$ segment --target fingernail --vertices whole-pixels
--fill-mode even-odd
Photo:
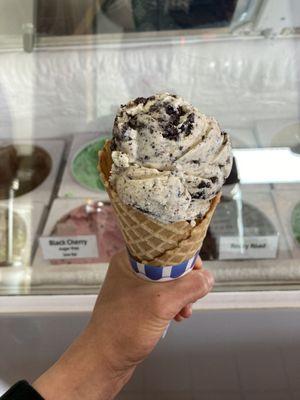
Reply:
[[[214,277],[210,271],[206,270],[203,271],[203,272],[205,275],[209,285],[211,287],[213,286],[215,282]]]

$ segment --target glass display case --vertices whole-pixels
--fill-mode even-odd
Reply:
[[[233,169],[223,188],[223,196],[211,223],[200,254],[207,268],[215,274],[217,291],[294,289],[300,286],[300,39],[300,5],[298,1],[246,0],[21,0],[0,0],[0,295],[57,294],[95,294],[105,276],[110,256],[125,245],[120,230],[97,170],[98,153],[111,135],[114,118],[118,106],[133,98],[164,92],[176,93],[189,101],[204,113],[215,117],[232,139],[234,159]]]

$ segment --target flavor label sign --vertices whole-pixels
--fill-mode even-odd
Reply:
[[[39,240],[40,246],[42,250],[44,259],[48,260],[63,259],[86,258],[96,258],[99,256],[98,251],[97,241],[95,235],[83,235],[81,236],[59,237],[60,236],[52,237],[41,237]]]
[[[230,236],[221,236],[219,244],[219,259],[223,260],[232,259],[259,259],[276,258],[278,245],[278,236],[250,236],[246,237]]]

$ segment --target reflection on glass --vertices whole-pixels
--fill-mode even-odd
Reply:
[[[143,31],[169,30],[186,29],[197,29],[207,27],[227,26],[229,24],[236,6],[237,0],[218,1],[214,0],[150,0],[146,1],[140,0],[132,0],[133,12],[136,31]]]
[[[281,146],[290,146],[293,152],[298,153],[300,153],[300,123],[298,122],[296,123],[290,124],[281,129],[278,133],[275,134],[273,139],[272,140],[271,145],[276,147]]]
[[[92,0],[83,2],[78,0],[51,0],[39,0],[37,4],[37,30],[39,34],[57,36],[67,35],[124,32],[137,32],[193,29],[228,26],[232,19],[238,0],[101,0]]]

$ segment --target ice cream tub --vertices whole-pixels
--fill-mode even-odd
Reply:
[[[108,197],[102,184],[99,176],[97,172],[97,154],[105,142],[106,138],[98,133],[88,133],[74,136],[64,172],[63,178],[59,190],[58,197],[63,198],[94,198],[103,201],[109,201]]]
[[[296,153],[300,143],[300,121],[295,119],[273,119],[267,120],[258,121],[256,125],[256,133],[260,147],[289,147],[296,150]]]
[[[291,155],[299,155],[300,151],[300,121],[296,119],[272,119],[266,120],[258,121],[256,125],[256,133],[260,147],[271,147],[282,148],[289,147]],[[280,191],[299,190],[300,184],[299,179],[287,183],[285,182],[274,182],[274,189]]]
[[[124,241],[111,206],[110,204],[101,202],[94,199],[58,199],[54,201],[48,219],[42,235],[39,240],[39,246],[34,261],[34,267],[40,267],[54,265],[69,265],[69,266],[82,264],[86,265],[91,264],[107,265],[113,255],[125,247]]]
[[[40,203],[14,204],[9,206],[5,202],[1,202],[0,207],[0,267],[19,267],[30,266],[31,260],[35,246],[37,232],[43,217],[44,205]]]
[[[65,142],[61,140],[20,140],[14,141],[6,140],[0,143],[0,199],[6,201],[9,197],[9,191],[13,183],[16,183],[15,191],[14,195],[16,203],[32,202],[41,202],[47,205],[51,198],[60,166]]]
[[[290,250],[285,238],[272,197],[271,192],[267,193],[263,191],[249,192],[248,190],[244,191],[244,185],[241,185],[239,191],[237,191],[233,197],[223,197],[211,223],[200,253],[202,260],[244,260],[249,259],[286,259],[291,257]]]
[[[299,192],[294,190],[286,190],[281,192],[277,190],[272,193],[277,209],[281,224],[282,224],[286,239],[291,250],[293,258],[300,259],[300,217]]]

